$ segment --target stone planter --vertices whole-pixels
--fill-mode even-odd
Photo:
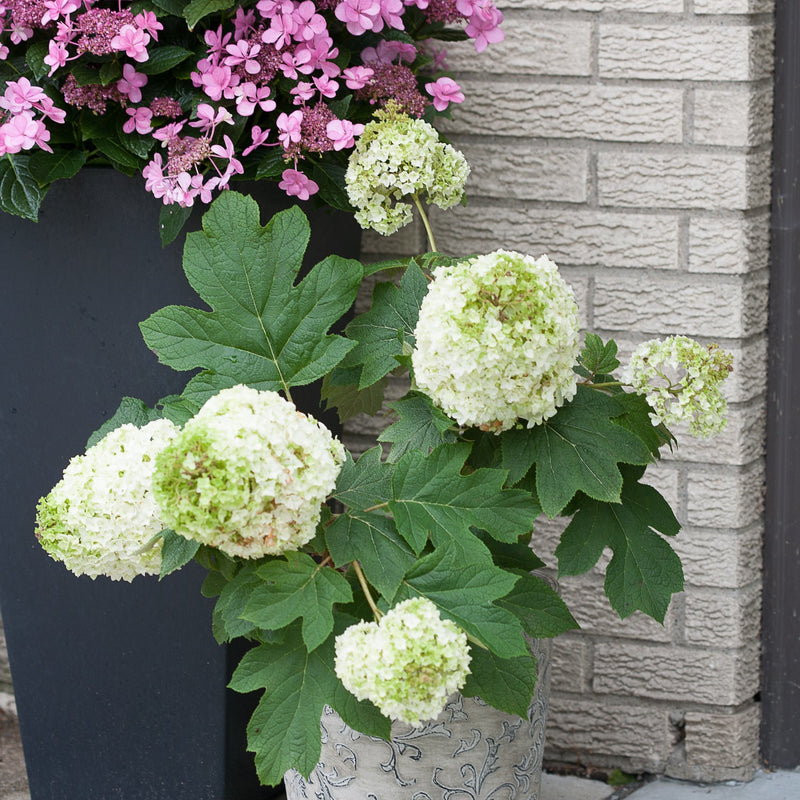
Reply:
[[[533,642],[532,651],[537,659],[539,675],[536,691],[526,719],[500,712],[477,699],[454,695],[437,719],[420,728],[398,723],[393,723],[391,742],[363,735],[349,728],[333,710],[327,708],[321,722],[323,739],[320,761],[306,781],[297,771],[287,772],[285,778],[287,800],[457,800],[538,800],[540,785],[550,678],[550,639]]]
[[[250,800],[273,797],[275,792],[258,786],[251,754],[246,754],[245,731],[252,700],[225,690],[239,654],[217,645],[211,634],[211,603],[200,595],[202,571],[189,568],[159,583],[155,578],[138,578],[131,584],[75,577],[43,552],[34,538],[35,502],[55,484],[70,457],[84,450],[87,438],[113,412],[124,394],[152,403],[162,396],[181,391],[188,377],[158,364],[141,339],[137,323],[167,303],[202,305],[183,275],[179,242],[162,249],[158,233],[159,203],[145,193],[141,181],[104,169],[86,169],[72,181],[55,183],[44,203],[38,225],[0,213],[1,291],[0,408],[0,599],[33,800]],[[357,257],[360,235],[352,220],[321,211],[312,222],[311,264],[331,252]],[[262,205],[262,223],[289,202],[274,185],[247,186]],[[187,227],[199,228],[199,211]],[[307,393],[306,409],[317,409]]]

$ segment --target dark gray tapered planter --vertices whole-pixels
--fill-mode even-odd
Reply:
[[[167,393],[180,391],[188,377],[160,365],[142,342],[137,325],[155,310],[170,303],[201,304],[182,275],[180,244],[161,249],[158,233],[158,203],[145,193],[141,182],[108,170],[85,170],[76,179],[54,185],[44,203],[38,225],[0,214],[0,597],[33,800],[253,800],[273,795],[257,786],[251,756],[243,750],[248,703],[224,688],[236,654],[214,643],[210,630],[211,604],[200,596],[201,570],[188,569],[159,583],[155,578],[138,578],[131,584],[75,577],[41,551],[34,537],[35,503],[55,484],[70,457],[84,450],[88,435],[112,414],[122,396],[133,395],[151,403]],[[351,220],[321,211],[312,219],[311,264],[331,252],[357,257],[359,236]],[[262,206],[262,224],[286,201],[273,185],[258,185],[254,192]]]

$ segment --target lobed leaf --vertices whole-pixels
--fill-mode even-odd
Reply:
[[[503,488],[506,477],[505,471],[482,468],[467,474],[461,474],[471,447],[466,443],[438,446],[429,456],[417,450],[409,452],[397,463],[392,480],[392,499],[388,504],[401,532],[418,553],[423,548],[429,535],[435,546],[451,541],[455,547],[472,549],[479,542],[470,530],[473,526],[488,532],[493,538],[510,543],[516,542],[520,535],[532,530],[534,521],[540,510],[530,494],[521,490]]]
[[[610,547],[614,554],[606,570],[605,591],[613,608],[623,619],[638,609],[662,623],[672,596],[683,589],[683,573],[680,560],[667,541],[653,529],[659,530],[668,535],[677,534],[679,525],[667,502],[653,487],[638,483],[626,483],[619,503],[603,503],[590,498],[584,498],[556,549],[560,575],[577,574],[587,571],[596,563],[605,547]]]
[[[318,565],[308,554],[290,551],[282,558],[275,559],[261,566],[256,573],[262,584],[253,590],[242,616],[263,629],[279,629],[302,617],[302,637],[309,652],[313,651],[327,639],[334,627],[333,608],[336,603],[349,603],[352,599],[352,593],[349,585],[342,575],[329,567]]]
[[[579,386],[575,397],[559,409],[558,414],[532,429],[531,442],[533,462],[536,468],[536,489],[543,511],[551,518],[561,512],[578,490],[599,501],[619,502],[623,481],[618,464],[646,464],[653,460],[648,447],[639,437],[611,421],[625,411],[613,398],[598,391]]]
[[[258,646],[246,653],[233,675],[229,687],[236,691],[245,692],[264,689],[264,694],[247,726],[248,750],[255,753],[256,770],[262,785],[278,785],[287,769],[295,768],[307,777],[318,761],[321,748],[320,720],[324,705],[340,692],[340,683],[330,669],[334,659],[332,637],[312,652],[307,651],[299,635],[288,635],[283,643]]]
[[[203,230],[188,235],[184,252],[184,270],[192,286],[213,311],[176,306],[161,309],[140,325],[147,345],[157,353],[160,361],[180,371],[199,367],[207,370],[186,387],[189,398],[197,389],[196,381],[212,393],[241,382],[259,389],[282,390],[316,381],[336,366],[354,345],[343,337],[324,333],[350,309],[363,274],[359,263],[332,255],[315,266],[297,286],[295,282],[309,238],[308,220],[296,206],[276,214],[264,228],[259,223],[259,208],[253,199],[227,191],[217,198],[203,218]]]

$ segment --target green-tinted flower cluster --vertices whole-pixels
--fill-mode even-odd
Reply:
[[[414,196],[445,209],[461,201],[470,169],[463,155],[451,146],[440,141],[437,131],[428,123],[401,113],[390,107],[385,111],[376,112],[376,120],[368,124],[358,140],[349,161],[345,179],[348,196],[356,211],[355,218],[363,228],[371,228],[384,235],[393,233],[412,221],[412,207],[408,200]]]
[[[511,428],[521,417],[530,428],[553,415],[576,392],[576,378],[573,369],[579,349],[577,308],[572,291],[559,274],[557,266],[545,256],[536,259],[513,252],[501,251],[434,270],[434,279],[422,304],[415,333],[416,345],[412,358],[415,382],[446,413],[461,424],[498,432]]]
[[[217,548],[232,556],[254,558],[300,548],[313,537],[324,500],[332,490],[345,455],[342,446],[321,423],[301,412],[275,392],[263,392],[239,384],[212,397],[186,425],[174,442],[159,455],[153,484],[155,496],[171,529],[183,536]]]
[[[424,720],[435,718],[442,710],[449,696],[463,686],[469,671],[470,658],[466,635],[452,621],[441,619],[437,607],[429,600],[420,597],[401,602],[381,618],[380,622],[361,622],[350,627],[336,639],[336,673],[345,687],[359,699],[369,699],[385,716],[417,726]]]
[[[650,340],[637,347],[623,373],[623,380],[631,385],[637,393],[644,395],[653,410],[651,417],[655,424],[664,423],[688,422],[690,434],[700,437],[708,437],[720,432],[725,427],[727,403],[720,391],[720,385],[732,370],[733,356],[714,344],[705,346],[685,336],[675,336],[662,340]]]
[[[85,453],[71,460],[58,484],[38,503],[35,535],[50,556],[64,563],[75,575],[102,576],[129,581],[141,574],[159,574],[161,561],[161,541],[146,546],[166,525],[151,492],[151,481],[157,454],[177,435],[177,428],[168,420],[157,420],[141,428],[128,424],[115,429]]]

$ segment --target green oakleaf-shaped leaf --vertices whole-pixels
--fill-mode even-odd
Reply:
[[[653,529],[671,536],[678,532],[679,525],[667,502],[653,487],[638,483],[626,483],[619,503],[604,503],[588,498],[583,499],[571,522],[565,531],[556,550],[560,575],[577,574],[587,571],[597,562],[605,546],[611,547],[614,555],[606,570],[605,591],[612,606],[623,619],[639,609],[662,624],[672,595],[683,589],[683,573],[680,560],[666,540]]]
[[[258,646],[246,653],[233,675],[229,686],[236,691],[245,693],[264,688],[264,694],[247,727],[248,750],[255,753],[256,770],[262,785],[278,785],[287,769],[295,768],[307,777],[318,761],[321,748],[320,720],[324,706],[337,691],[339,682],[326,662],[333,662],[333,639],[309,654],[296,631],[282,643]]]
[[[528,575],[521,575],[518,581],[508,595],[496,601],[497,605],[510,611],[522,622],[525,632],[533,638],[551,638],[568,630],[580,628],[578,624],[557,592],[539,577]]]
[[[510,658],[527,654],[528,650],[522,634],[522,628],[515,616],[491,602],[510,592],[518,577],[494,566],[489,557],[467,557],[454,546],[444,546],[421,558],[405,577],[394,599],[394,603],[418,596],[426,597],[468,634],[503,658]]]
[[[537,679],[536,659],[530,654],[509,658],[501,658],[491,652],[478,647],[471,647],[470,673],[462,690],[463,695],[469,697],[479,696],[482,700],[497,709],[526,718],[528,708],[534,693]]]
[[[260,567],[256,572],[263,585],[253,591],[242,616],[263,629],[280,629],[302,616],[302,636],[308,650],[312,651],[327,639],[333,629],[333,607],[335,603],[349,603],[352,599],[352,593],[349,585],[342,575],[329,567],[318,565],[309,555],[299,552],[287,552],[284,559],[275,559]]]
[[[30,156],[21,154],[8,154],[0,158],[0,209],[8,213],[32,220],[37,222],[39,209],[47,189],[40,187],[30,171],[29,164]]]
[[[398,533],[393,518],[374,512],[354,511],[341,515],[326,529],[325,540],[335,565],[339,567],[358,559],[368,580],[384,597],[393,597],[406,573],[415,563],[415,555],[403,538]]]
[[[279,390],[316,381],[335,366],[354,345],[342,337],[325,333],[348,310],[354,299],[363,272],[359,263],[332,255],[315,266],[298,285],[294,285],[309,238],[308,220],[296,206],[275,215],[264,228],[259,223],[259,208],[253,199],[231,192],[220,194],[203,218],[203,231],[188,234],[184,254],[184,271],[195,290],[214,310],[210,312],[192,308],[172,306],[160,310],[139,326],[149,347],[157,353],[160,361],[180,371],[201,367],[211,372],[196,377],[213,390],[240,383],[264,390]],[[185,394],[192,396],[192,381]]]
[[[471,547],[478,541],[469,529],[474,526],[486,531],[494,538],[507,542],[516,542],[520,535],[533,529],[533,523],[540,510],[527,491],[502,488],[507,474],[502,470],[480,469],[465,475],[461,473],[470,449],[467,444],[441,445],[428,455],[418,451],[410,451],[396,465],[392,481],[393,499],[388,503],[400,531],[418,553],[424,547],[429,534],[435,545],[452,542],[461,547]]]
[[[159,577],[161,579],[189,563],[194,557],[200,547],[200,543],[186,538],[169,529],[165,529],[161,534],[163,538],[162,553],[162,558]]]
[[[381,282],[375,285],[370,310],[358,316],[347,325],[346,334],[358,343],[344,362],[343,366],[363,365],[358,388],[363,389],[371,385],[398,367],[400,363],[398,358],[411,352],[415,340],[413,334],[418,318],[420,305],[427,291],[427,281],[419,267],[412,261],[402,278],[400,288],[391,283]]]
[[[653,460],[648,447],[639,437],[610,420],[622,414],[624,410],[613,398],[595,390],[579,386],[577,394],[571,401],[560,408],[555,416],[532,429],[531,444],[536,471],[536,489],[543,511],[551,518],[556,517],[578,490],[599,501],[618,502],[623,481],[618,464],[646,464]]]
[[[351,454],[348,451],[337,480],[337,484],[333,496],[351,509],[364,510],[388,501],[391,497],[391,483],[392,467],[381,460],[381,447],[374,447],[362,454],[357,461],[353,461]]]
[[[433,449],[441,444],[455,442],[457,438],[453,420],[436,408],[428,397],[420,393],[412,392],[404,398],[388,405],[400,418],[378,435],[378,441],[392,443],[388,461],[397,461],[410,450],[419,450],[427,454]]]

